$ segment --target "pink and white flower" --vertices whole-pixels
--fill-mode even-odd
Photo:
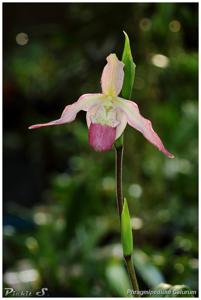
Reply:
[[[124,73],[123,69],[125,65],[117,58],[116,54],[110,54],[107,58],[107,63],[103,70],[101,79],[102,93],[92,94],[84,94],[74,103],[66,106],[60,118],[54,121],[30,126],[29,129],[33,129],[47,126],[60,125],[74,121],[78,112],[82,110],[86,112],[86,117],[87,125],[89,129],[88,134],[89,143],[93,148],[94,150],[103,152],[111,149],[114,143],[122,134],[127,124],[141,132],[147,140],[155,146],[167,156],[172,159],[174,156],[166,150],[161,140],[155,131],[153,130],[151,122],[140,114],[138,106],[135,102],[124,99],[118,96],[121,91],[123,85]]]

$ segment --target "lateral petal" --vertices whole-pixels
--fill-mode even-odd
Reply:
[[[103,95],[101,94],[84,94],[77,101],[70,105],[67,105],[62,113],[61,117],[58,119],[50,122],[39,124],[33,125],[28,128],[30,129],[34,129],[47,126],[60,125],[74,121],[78,112],[82,110],[84,111],[88,111],[92,106],[102,101]]]
[[[174,158],[174,157],[171,153],[166,150],[161,140],[155,131],[153,130],[151,121],[143,117],[140,113],[138,106],[135,102],[127,100],[120,98],[118,98],[121,109],[125,112],[127,116],[128,124],[142,133],[147,140],[155,146],[166,155],[166,156],[170,158]]]

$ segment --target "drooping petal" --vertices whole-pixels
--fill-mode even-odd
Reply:
[[[119,107],[124,111],[127,116],[127,118],[129,125],[141,132],[148,141],[154,145],[167,156],[170,158],[174,158],[174,157],[171,153],[166,150],[161,140],[155,131],[153,130],[151,121],[145,118],[140,114],[139,109],[136,103],[132,101],[127,100],[120,98],[118,98],[119,102]]]
[[[102,92],[107,95],[114,96],[118,96],[122,88],[124,76],[124,72],[123,70],[124,64],[120,61],[118,59],[116,55],[117,54],[110,54],[107,58],[107,63],[103,70],[102,76],[101,79]]]
[[[58,119],[57,120],[46,123],[38,124],[30,126],[29,129],[34,129],[47,126],[60,125],[74,121],[78,112],[81,110],[87,111],[92,107],[98,103],[99,103],[102,101],[103,95],[101,94],[84,94],[74,103],[70,105],[67,105],[62,113],[61,117]]]
[[[116,128],[110,127],[110,126],[92,123],[90,124],[88,136],[89,143],[95,151],[103,152],[107,151],[111,149],[114,143],[116,134]]]

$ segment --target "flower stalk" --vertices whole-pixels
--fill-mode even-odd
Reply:
[[[129,274],[132,285],[133,291],[137,292],[134,294],[136,297],[140,297],[139,288],[139,287],[135,271],[134,265],[132,263],[132,259],[131,255],[127,256],[124,256],[124,258],[125,260],[128,273]]]
[[[116,169],[115,167],[116,175],[116,192],[117,206],[120,222],[121,225],[121,216],[123,208],[124,201],[122,187],[122,175],[123,155],[123,150],[124,146],[122,141],[122,144],[115,144],[115,154],[116,158],[115,163]],[[135,271],[134,267],[132,263],[132,259],[131,255],[125,255],[124,253],[124,256],[125,262],[130,279],[132,285],[133,291],[136,291],[136,297],[140,297],[139,293],[139,288]]]
[[[121,215],[123,207],[123,200],[122,183],[122,173],[123,155],[123,144],[117,147],[115,143],[116,164],[116,191],[117,207],[119,216],[121,219]]]

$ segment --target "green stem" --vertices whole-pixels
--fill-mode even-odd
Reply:
[[[117,206],[120,219],[121,218],[121,214],[123,207],[123,200],[122,183],[122,172],[123,154],[123,145],[119,145],[121,146],[115,148],[116,156],[116,190]]]
[[[117,205],[120,221],[121,223],[121,215],[123,207],[123,201],[124,203],[122,188],[122,173],[123,153],[123,143],[119,145],[116,145],[115,147],[116,161],[115,166],[116,164],[116,191]],[[132,285],[133,291],[139,292],[139,288],[137,280],[135,271],[134,266],[132,263],[132,261],[131,256],[125,256],[124,254],[124,257],[127,269],[130,279]],[[140,295],[141,294],[138,293],[134,294],[136,297],[140,297]]]

